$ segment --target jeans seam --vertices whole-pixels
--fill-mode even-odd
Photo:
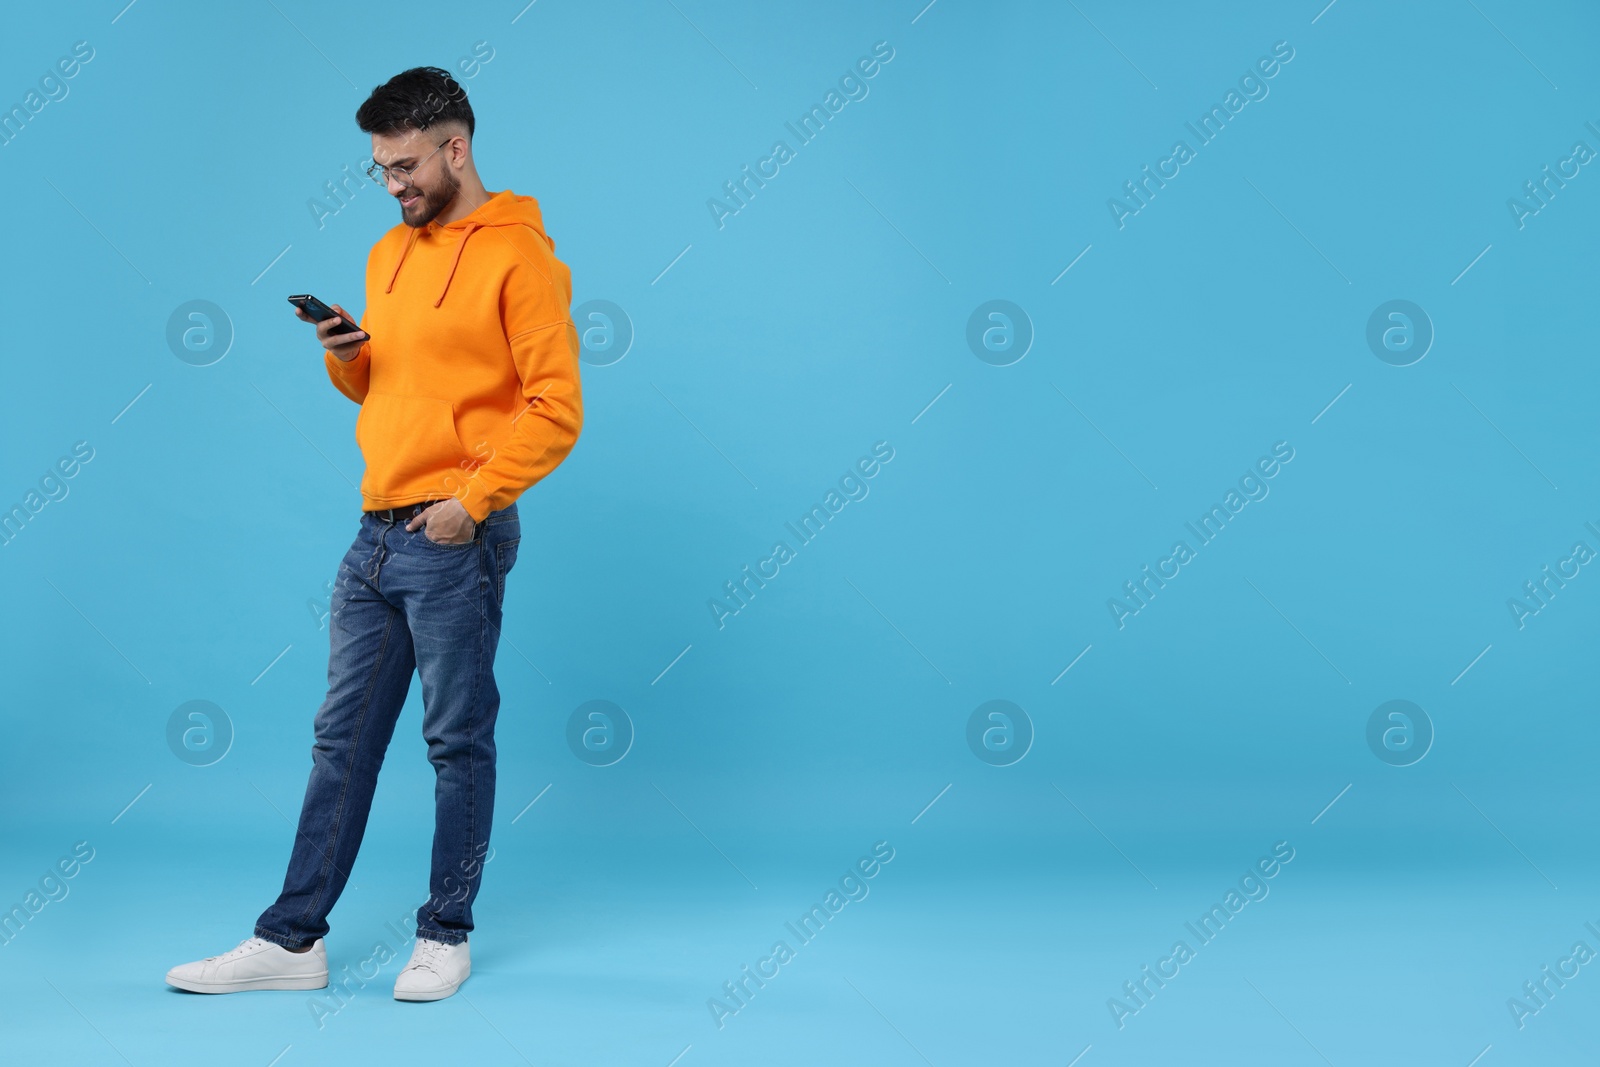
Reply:
[[[477,822],[477,786],[475,748],[476,738],[475,725],[478,721],[479,704],[483,690],[482,682],[485,660],[484,649],[487,638],[488,619],[482,603],[487,595],[487,543],[480,552],[479,599],[480,635],[476,645],[477,664],[473,674],[473,687],[469,702],[470,716],[467,726],[466,762],[467,766],[466,787],[467,856],[475,852]],[[418,936],[426,936],[434,940],[444,940],[433,935],[437,933],[449,933],[437,927],[425,925],[419,917]],[[446,900],[441,903],[440,911],[455,901]],[[469,907],[467,897],[459,902],[464,909]],[[481,885],[482,870],[480,866],[477,875]],[[451,940],[445,943],[455,944],[460,942]]]
[[[480,635],[476,644],[478,661],[474,676],[472,711],[474,716],[472,728],[469,734],[468,765],[469,830],[465,861],[471,863],[476,850],[478,821],[477,817],[478,799],[476,746],[477,742],[477,723],[482,719],[483,679],[486,657],[484,652],[487,635],[488,618],[486,610],[481,613]],[[462,902],[463,909],[469,909],[474,881],[480,886],[483,873],[481,865],[473,878],[468,878],[467,891]],[[488,593],[488,562],[485,558],[481,600],[486,602]]]
[[[477,725],[481,718],[482,680],[485,659],[484,649],[487,638],[487,611],[480,611],[480,632],[476,647],[477,661],[470,707],[472,716],[469,720],[467,758],[468,830],[465,855],[470,858],[476,851],[476,833],[478,826],[478,793],[476,748],[477,744]],[[484,562],[480,578],[480,604],[486,600],[488,591],[487,554],[486,550],[480,557]],[[466,892],[460,904],[464,911],[469,908],[473,879],[469,878]],[[481,866],[476,873],[481,885],[482,870]]]
[[[520,542],[520,533],[518,537],[508,539],[496,547],[495,554],[495,567],[497,582],[497,593],[496,602],[497,606],[503,613],[503,606],[505,582],[507,575],[507,568],[503,567],[503,552],[505,548],[515,546]]]

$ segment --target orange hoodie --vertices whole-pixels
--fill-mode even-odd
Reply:
[[[504,190],[459,221],[414,228],[401,222],[372,247],[366,267],[366,308],[359,325],[372,337],[348,363],[325,351],[326,368],[334,386],[361,406],[354,432],[367,466],[360,488],[366,511],[455,496],[476,522],[503,508],[556,467],[572,449],[582,425],[578,334],[570,315],[570,269],[554,255],[554,241],[545,234],[537,200]]]

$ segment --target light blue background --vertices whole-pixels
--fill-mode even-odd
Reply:
[[[205,5],[115,0],[9,12],[0,50],[0,103],[11,106],[79,39],[96,55],[0,154],[8,217],[0,506],[15,504],[80,439],[95,455],[0,553],[6,734],[0,904],[9,909],[80,839],[96,856],[0,952],[7,1062],[300,1064],[473,1058],[487,1064],[1007,1063],[1550,1064],[1589,1062],[1600,981],[1584,968],[1519,1031],[1505,1003],[1600,923],[1593,774],[1600,583],[1587,566],[1520,630],[1505,603],[1600,522],[1593,289],[1600,178],[1589,165],[1519,230],[1506,203],[1600,124],[1594,57],[1600,13],[1580,2],[1188,4],[733,3]],[[366,252],[399,213],[370,183],[320,229],[306,202],[371,153],[352,116],[373,85],[422,63],[458,69],[477,114],[476,160],[487,187],[536,196],[581,304],[614,301],[637,333],[624,360],[582,368],[586,423],[571,457],[522,499],[523,547],[506,592],[496,847],[475,912],[474,977],[452,1001],[414,1008],[389,999],[396,961],[319,1030],[301,993],[199,998],[163,986],[167,967],[233,946],[280,886],[326,676],[327,634],[312,609],[358,526],[356,407],[333,389],[289,292],[361,307]],[[335,971],[366,956],[425,895],[433,793],[414,686],[328,948]],[[1297,850],[1269,888],[1119,1031],[1106,1005],[1279,840]],[[896,859],[720,1031],[705,1005],[881,839]],[[705,205],[880,40],[896,51],[856,100],[720,230]],[[1295,459],[1122,630],[1105,606],[1279,440]],[[706,605],[879,440],[895,459],[720,631]],[[1105,205],[1280,40],[1295,58],[1122,230]],[[566,747],[567,717],[591,698],[617,702],[638,731],[625,759],[596,769]],[[1424,360],[1396,368],[1367,348],[1368,315],[1393,298],[1424,307],[1437,334]],[[991,698],[1021,705],[1037,736],[1019,763],[988,766],[966,746],[967,717]],[[1422,706],[1437,735],[1425,759],[1396,768],[1367,747],[1367,717],[1391,698]],[[223,707],[236,735],[223,760],[195,768],[167,748],[168,716],[196,698]],[[993,298],[1022,306],[1036,335],[1021,361],[997,368],[966,346],[968,316]],[[168,317],[196,298],[220,305],[236,334],[224,359],[195,367],[167,347]],[[470,79],[455,66],[482,40],[494,54]]]

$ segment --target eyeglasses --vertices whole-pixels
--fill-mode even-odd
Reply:
[[[411,183],[412,174],[425,163],[428,159],[453,138],[448,138],[440,144],[436,148],[415,165],[408,167],[396,166],[386,167],[375,163],[367,169],[366,173],[377,184],[386,186],[391,176],[403,185],[408,187]]]

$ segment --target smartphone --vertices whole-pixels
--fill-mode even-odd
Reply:
[[[320,322],[338,316],[337,312],[314,296],[306,293],[288,296],[288,301],[305,311],[313,320]],[[336,335],[354,334],[371,338],[368,334],[348,318],[344,318],[331,332]]]

